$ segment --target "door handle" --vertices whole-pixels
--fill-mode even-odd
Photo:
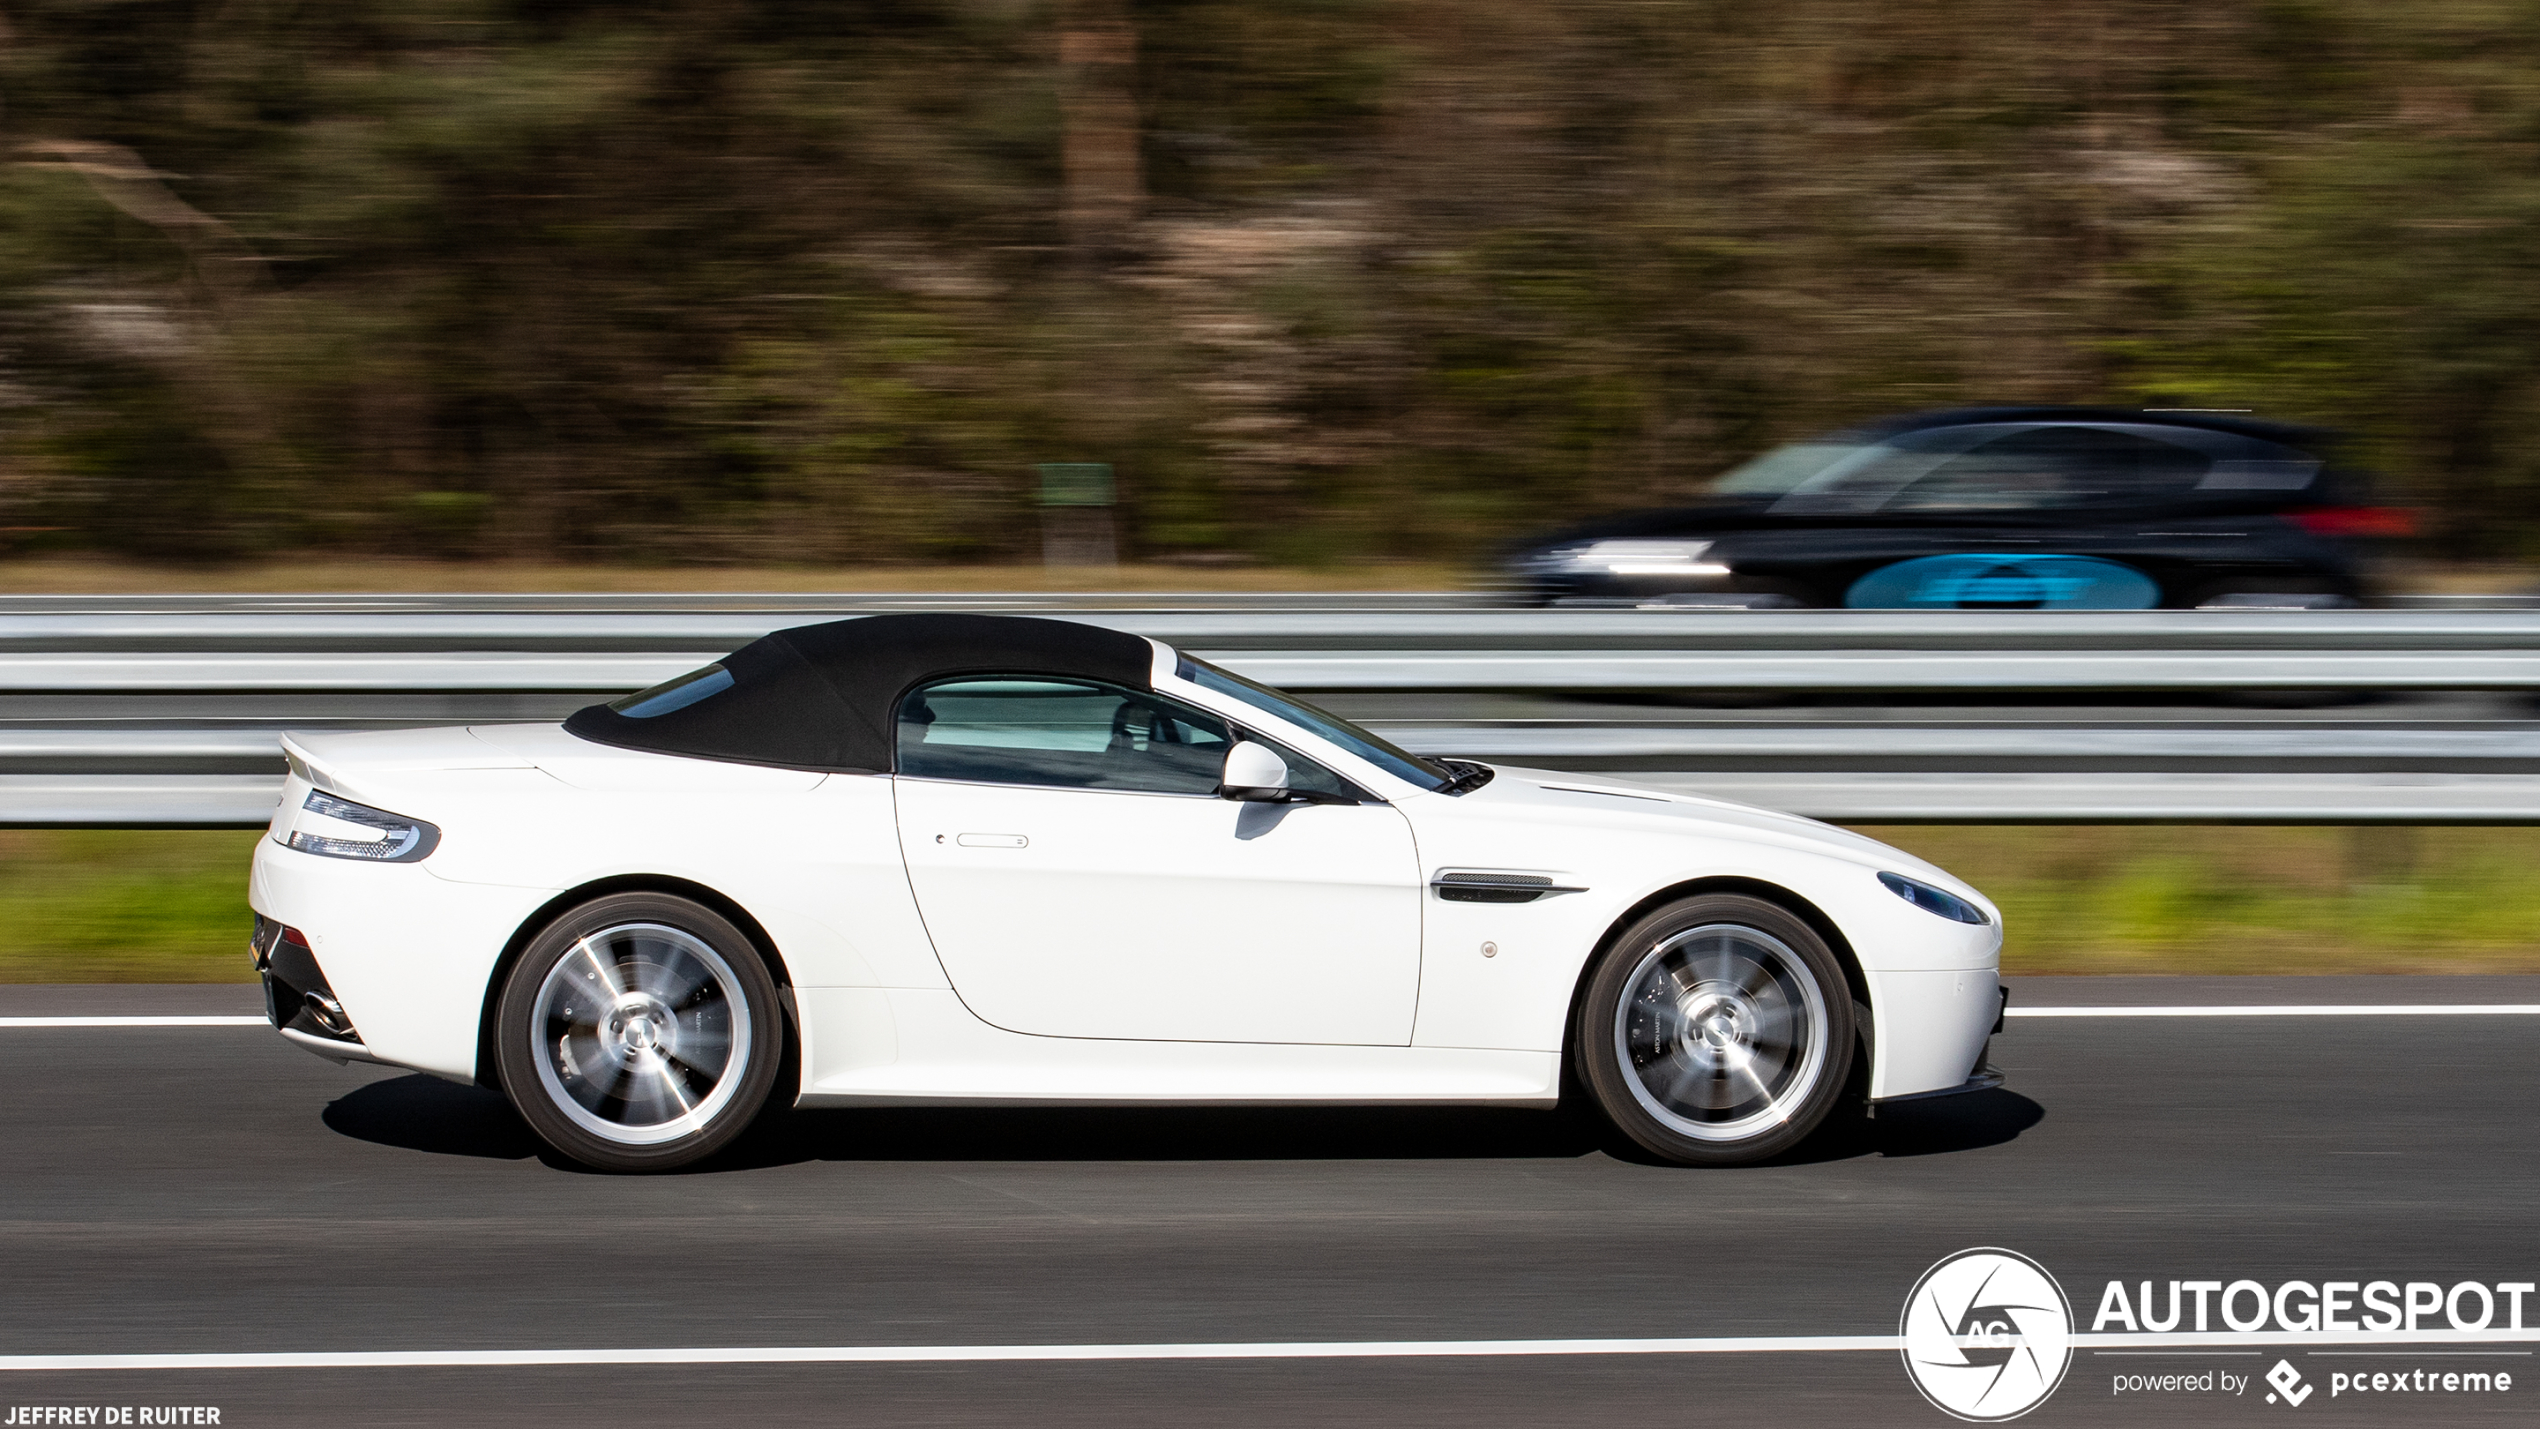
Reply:
[[[961,833],[955,840],[960,847],[1020,849],[1028,846],[1028,837],[1016,834],[979,833]]]

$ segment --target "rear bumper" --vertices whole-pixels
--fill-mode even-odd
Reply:
[[[530,889],[452,883],[432,875],[426,865],[372,863],[322,857],[260,839],[249,886],[255,912],[303,933],[313,966],[300,974],[320,980],[345,1011],[344,1025],[359,1029],[348,1037],[330,1036],[327,1027],[293,1022],[292,999],[304,1004],[312,983],[294,981],[292,967],[278,967],[287,988],[278,1027],[301,1031],[330,1044],[319,1054],[380,1062],[470,1083],[478,1077],[478,1029],[493,967],[524,917],[553,893]]]
[[[251,955],[262,980],[268,1020],[285,1039],[340,1065],[351,1061],[381,1062],[361,1040],[311,950],[304,943],[285,939],[286,925],[258,913],[251,941]]]
[[[285,1039],[337,1065],[358,1062],[387,1066],[395,1066],[372,1053],[361,1043],[317,1036],[295,1029],[286,1027],[278,1029]]]

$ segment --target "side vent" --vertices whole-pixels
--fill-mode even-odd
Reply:
[[[1551,875],[1459,870],[1446,870],[1437,874],[1431,884],[1443,901],[1507,904],[1530,903],[1548,896],[1587,891],[1584,887],[1557,884]]]

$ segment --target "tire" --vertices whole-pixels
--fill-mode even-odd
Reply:
[[[1578,1077],[1612,1126],[1654,1157],[1681,1165],[1735,1165],[1773,1157],[1806,1139],[1844,1095],[1856,1047],[1852,992],[1832,951],[1806,923],[1778,905],[1745,895],[1705,895],[1670,903],[1638,921],[1607,949],[1591,974],[1572,1030],[1571,1051]]]
[[[564,914],[535,937],[507,976],[497,1008],[497,1066],[505,1092],[535,1133],[567,1158],[614,1172],[663,1170],[700,1160],[730,1143],[761,1113],[786,1050],[775,982],[754,944],[729,921],[695,902],[667,895],[638,893],[602,897]]]

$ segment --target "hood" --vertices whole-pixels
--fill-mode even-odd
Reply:
[[[1726,799],[1677,792],[1600,774],[1583,774],[1492,765],[1497,777],[1459,798],[1487,807],[1496,804],[1586,816],[1600,823],[1641,823],[1653,834],[1693,832],[1761,841],[1828,854],[1876,871],[1894,872],[1931,883],[1993,911],[1991,901],[1963,880],[1918,857],[1849,830],[1817,820]]]

